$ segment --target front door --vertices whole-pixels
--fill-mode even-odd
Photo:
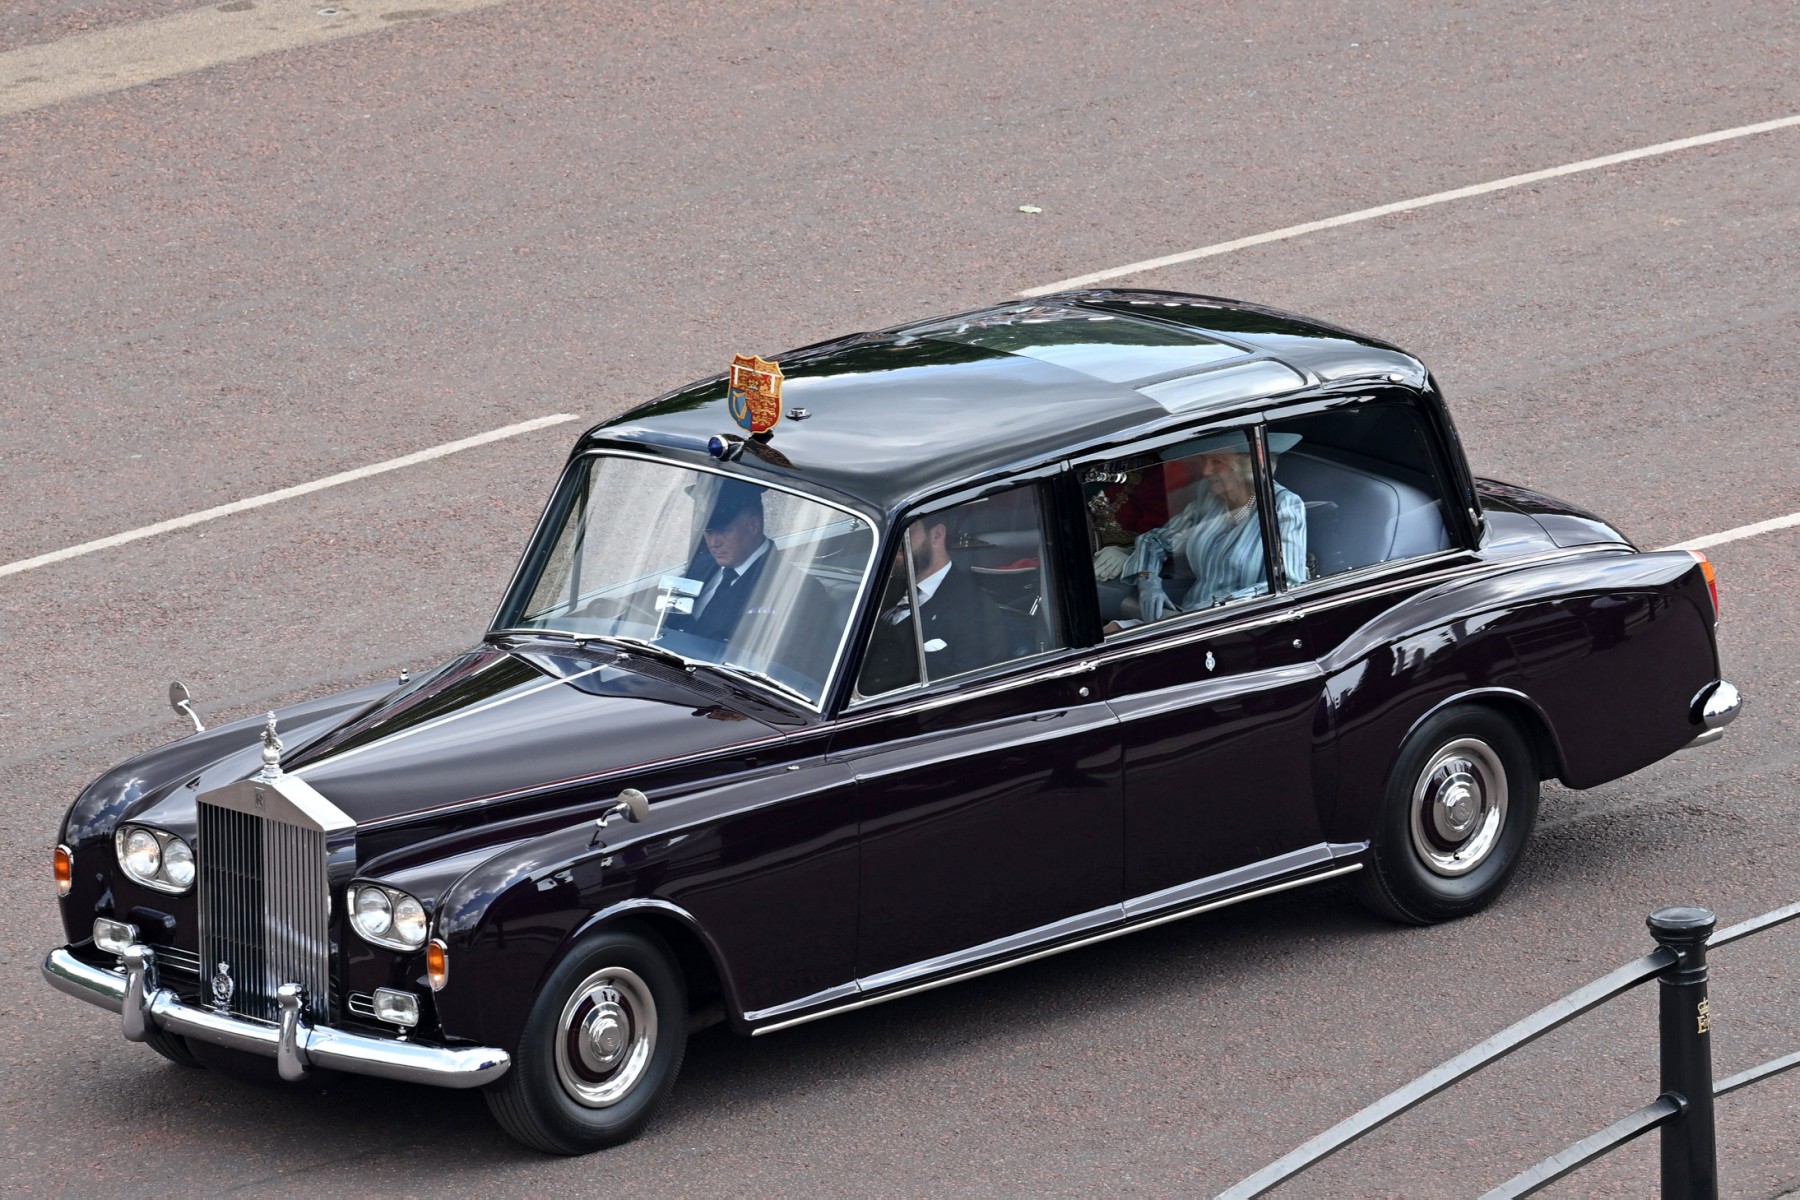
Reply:
[[[1091,661],[1069,651],[1046,545],[1039,487],[1035,483],[1006,490],[920,517],[902,533],[859,674],[859,697],[834,734],[831,752],[856,778],[860,823],[858,976],[865,991],[889,987],[1118,919],[1121,894],[1123,820],[1116,718],[1097,692]]]
[[[867,991],[1008,951],[1014,937],[1027,942],[1070,933],[1117,919],[1121,873],[1121,826],[1117,725],[1108,707],[1092,697],[1090,672],[1026,681],[990,694],[937,705],[908,706],[845,732],[833,745],[857,781],[861,836],[858,977]]]

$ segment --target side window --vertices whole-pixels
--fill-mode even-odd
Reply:
[[[1374,403],[1269,424],[1270,452],[1282,451],[1275,457],[1274,476],[1277,488],[1298,496],[1304,505],[1307,534],[1307,570],[1303,575],[1288,567],[1290,585],[1391,561],[1415,557],[1449,548],[1451,543],[1445,519],[1444,490],[1425,427],[1414,409],[1402,403]]]
[[[1229,431],[1204,436],[1152,452],[1089,467],[1083,473],[1101,615],[1109,634],[1149,621],[1246,600],[1270,591],[1254,457],[1248,431]],[[1276,513],[1284,556],[1303,563],[1306,555],[1304,510],[1298,499],[1276,488]]]
[[[879,612],[858,680],[857,693],[864,698],[975,671],[1060,647],[1062,626],[1055,613],[1038,487],[1027,485],[915,519],[907,526],[881,595]]]

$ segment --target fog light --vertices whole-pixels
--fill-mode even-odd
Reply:
[[[93,928],[93,940],[98,949],[121,957],[127,948],[139,942],[139,931],[135,925],[106,918],[96,918]]]
[[[387,988],[377,988],[373,994],[375,1014],[379,1020],[409,1028],[417,1025],[419,1019],[418,998],[409,992]]]
[[[59,844],[55,848],[53,854],[53,870],[58,897],[67,896],[72,888],[72,852],[67,846]]]
[[[447,946],[441,939],[434,938],[428,943],[426,953],[426,962],[428,981],[434,992],[443,990],[447,983]]]

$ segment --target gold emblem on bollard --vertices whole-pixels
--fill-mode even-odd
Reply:
[[[1704,998],[1699,1001],[1696,1009],[1697,1021],[1697,1031],[1700,1035],[1709,1033],[1710,1027],[1710,1019],[1709,998]]]

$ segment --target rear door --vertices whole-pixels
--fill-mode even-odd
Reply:
[[[1285,545],[1296,560],[1304,562],[1304,518],[1295,498],[1274,487],[1266,472],[1266,447],[1258,427],[1203,428],[1077,465],[1092,524],[1096,594],[1105,628],[1096,681],[1120,720],[1125,818],[1124,890],[1126,915],[1144,914],[1330,859],[1319,825],[1318,777],[1328,769],[1330,729],[1321,674],[1303,630],[1279,594],[1284,558],[1269,547]]]

